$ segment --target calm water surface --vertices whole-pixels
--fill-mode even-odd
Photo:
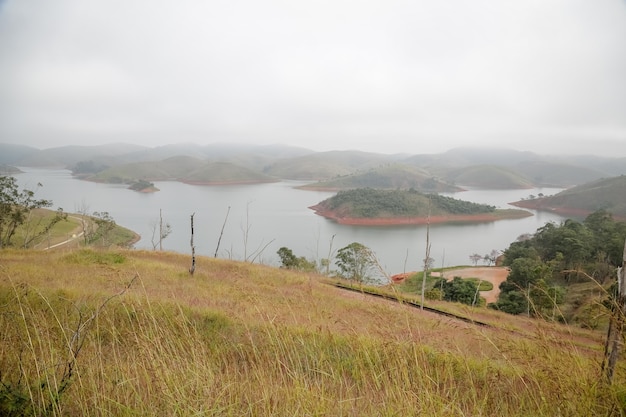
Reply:
[[[22,168],[25,172],[16,176],[20,186],[36,191],[36,197],[49,199],[54,202],[53,208],[61,207],[67,212],[76,212],[87,206],[89,213],[107,211],[117,223],[138,233],[143,237],[134,247],[152,250],[152,226],[158,221],[160,208],[165,222],[171,223],[172,233],[163,243],[164,249],[190,254],[190,215],[195,212],[194,222],[196,255],[213,256],[216,251],[221,229],[228,214],[217,257],[242,260],[246,259],[278,266],[277,250],[284,245],[297,255],[317,260],[328,257],[329,250],[334,251],[356,241],[372,249],[387,272],[391,274],[412,270],[421,269],[425,252],[426,226],[371,227],[340,225],[314,214],[308,207],[335,194],[330,192],[308,191],[294,189],[299,182],[284,182],[256,185],[218,186],[197,186],[174,182],[155,182],[160,192],[147,194],[134,192],[121,185],[101,184],[77,180],[66,170]],[[430,230],[431,254],[436,266],[466,265],[470,263],[469,256],[474,253],[485,255],[494,250],[503,250],[521,234],[532,233],[547,222],[562,222],[564,218],[553,213],[533,212],[534,216],[528,218],[475,224],[434,224]],[[446,194],[456,198],[507,208],[510,202],[541,193],[548,195],[558,193],[562,189],[545,188],[525,190],[472,190],[459,193]]]

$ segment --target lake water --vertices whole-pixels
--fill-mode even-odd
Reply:
[[[53,208],[61,207],[67,212],[77,212],[86,207],[89,213],[107,211],[117,223],[140,234],[142,238],[134,247],[152,250],[152,225],[158,221],[160,208],[164,219],[172,228],[172,234],[163,241],[163,249],[190,254],[190,215],[194,213],[194,242],[197,255],[214,256],[221,230],[230,207],[217,257],[241,260],[246,259],[265,264],[279,265],[277,250],[283,246],[290,248],[295,255],[317,260],[328,257],[329,250],[335,251],[353,242],[360,242],[373,250],[384,269],[390,274],[422,269],[426,243],[426,226],[371,227],[340,225],[315,214],[309,207],[333,195],[329,192],[299,190],[294,187],[303,183],[286,181],[271,184],[224,186],[197,186],[174,182],[155,182],[160,192],[145,194],[132,191],[121,185],[102,184],[76,180],[68,170],[21,168],[25,172],[15,176],[21,187],[36,191],[36,197],[53,200]],[[435,267],[470,264],[469,255],[476,253],[484,255],[494,250],[503,250],[520,235],[533,232],[548,222],[562,222],[564,218],[553,213],[533,212],[534,216],[520,219],[474,224],[435,224],[430,227],[431,254]],[[460,199],[507,208],[510,202],[541,193],[548,195],[555,194],[562,189],[545,188],[520,190],[472,190],[447,195]]]

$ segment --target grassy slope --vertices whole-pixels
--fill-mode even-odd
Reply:
[[[40,234],[55,216],[57,212],[47,209],[34,209],[30,214],[24,224],[17,228],[12,240],[13,247],[23,247],[25,241],[29,242],[28,247],[36,249],[42,249],[59,244],[62,242],[66,242],[63,247],[77,247],[83,244],[84,240],[81,234],[83,231],[83,216],[78,214],[67,213],[67,218],[58,222],[45,234]],[[110,231],[106,238],[106,245],[123,246],[127,246],[131,245],[138,239],[138,235],[134,232],[117,224],[112,231]],[[90,230],[94,230],[97,228],[93,224],[93,219],[86,217]],[[102,246],[104,241],[100,238],[90,244],[94,246]],[[36,234],[40,236],[33,239]]]
[[[128,183],[139,179],[151,181],[166,180],[178,180],[188,182],[217,183],[240,182],[266,182],[273,179],[258,172],[226,162],[207,162],[196,158],[185,156],[178,156],[155,162],[143,162],[120,165],[106,169],[90,178],[90,180],[115,183],[124,182]]]
[[[435,178],[427,172],[419,168],[403,164],[388,164],[383,166],[371,169],[363,173],[357,173],[333,179],[310,184],[302,188],[311,189],[330,189],[337,190],[368,187],[372,188],[387,189],[408,189],[412,188],[422,191],[429,191],[446,192],[459,191],[460,189],[445,183]]]
[[[607,175],[601,169],[605,168],[601,164],[596,167],[588,161],[582,161],[578,164],[573,163],[553,161],[525,161],[509,167],[529,179],[538,186],[557,187],[567,187],[592,181]],[[602,161],[608,164],[610,160]]]
[[[247,168],[238,166],[227,162],[211,162],[200,168],[181,178],[182,181],[193,183],[226,183],[249,182],[269,182],[276,180],[271,177],[260,173]]]
[[[610,212],[617,218],[626,218],[626,176],[620,176],[606,179],[602,179],[571,188],[555,195],[539,199],[529,200],[516,203],[516,205],[532,208],[551,210],[562,210],[567,213],[577,213],[581,215],[585,215],[600,209],[604,209]]]
[[[514,189],[529,188],[533,187],[532,182],[518,173],[502,166],[488,165],[478,165],[476,166],[466,167],[451,171],[447,176],[449,180],[461,185],[492,189]]]
[[[85,325],[78,334],[85,340],[76,360],[72,381],[50,415],[382,415],[505,415],[509,416],[596,415],[618,414],[618,400],[626,388],[625,371],[620,365],[613,388],[598,386],[603,334],[533,321],[492,311],[458,307],[465,314],[495,324],[495,328],[479,327],[398,304],[325,285],[321,277],[232,261],[199,257],[195,276],[188,275],[189,257],[170,253],[135,251],[97,252],[85,250],[48,252],[1,251],[0,296],[2,337],[0,341],[0,379],[14,393],[23,391],[37,412],[62,378],[63,365],[71,362],[66,346],[74,346],[77,326]]]
[[[205,166],[205,162],[195,158],[184,156],[170,158],[155,162],[143,162],[118,165],[102,171],[90,178],[92,180],[106,182],[128,182],[140,179],[149,180],[175,180]]]
[[[355,151],[332,151],[330,152],[323,152],[292,158],[282,160],[275,163],[268,167],[264,172],[269,175],[279,178],[295,180],[324,180],[340,176],[348,175],[358,171],[373,168],[390,161],[391,157],[385,155]]]

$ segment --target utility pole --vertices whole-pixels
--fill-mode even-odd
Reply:
[[[429,233],[430,223],[431,201],[429,196],[428,216],[427,221],[426,244],[426,251],[424,261],[424,266],[422,283],[421,294],[421,308],[423,311],[425,299],[425,290],[426,280],[428,273],[428,269],[430,257],[430,244]]]

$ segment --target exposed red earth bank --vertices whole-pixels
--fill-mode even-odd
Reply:
[[[563,207],[551,207],[546,204],[542,199],[535,199],[533,200],[525,200],[509,203],[510,204],[517,207],[536,210],[549,211],[566,217],[570,216],[583,218],[587,216],[593,212],[589,210]]]

